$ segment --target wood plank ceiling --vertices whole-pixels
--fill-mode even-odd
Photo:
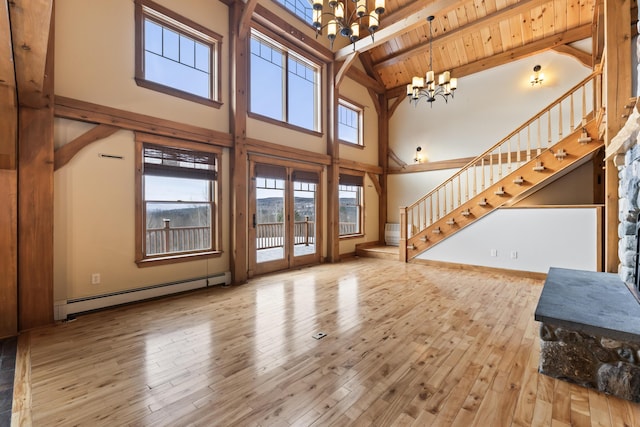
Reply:
[[[436,74],[451,69],[453,77],[461,77],[550,49],[574,56],[587,66],[592,66],[592,55],[570,47],[571,43],[591,37],[601,16],[597,0],[455,0],[451,1],[435,0],[386,0],[386,9],[374,42],[368,37],[359,40],[355,48],[361,53],[368,52],[374,72],[378,74],[386,89],[398,94],[414,76],[423,76],[429,69],[429,26],[425,16],[434,15],[433,28],[433,68]],[[342,59],[353,48],[347,47],[336,51],[336,59]],[[384,34],[385,28],[394,27],[394,34]]]

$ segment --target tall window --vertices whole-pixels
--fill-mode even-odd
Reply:
[[[358,145],[363,145],[363,137],[362,133],[363,119],[363,108],[341,98],[338,105],[338,139],[343,142]]]
[[[340,174],[339,180],[339,235],[344,236],[359,235],[363,234],[363,176]]]
[[[311,24],[313,20],[313,11],[310,0],[274,0],[278,3],[282,5],[302,20],[307,23]]]
[[[219,107],[219,90],[218,83],[221,36],[149,0],[136,0],[136,38],[137,42],[136,61],[136,81],[138,85],[180,97]]]
[[[173,259],[213,253],[218,249],[216,220],[217,216],[217,166],[218,152],[198,151],[190,149],[149,144],[137,135],[136,139],[140,153],[140,178],[138,224],[139,243],[137,243],[137,261],[143,262],[158,259]]]
[[[319,117],[320,105],[319,66],[300,55],[289,50],[256,31],[252,30],[251,44],[250,83],[250,110],[253,114],[283,122],[312,131],[319,131],[320,115]]]

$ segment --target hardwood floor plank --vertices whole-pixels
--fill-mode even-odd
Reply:
[[[18,363],[31,373],[22,377],[16,401],[24,414],[13,422],[49,426],[85,425],[100,426],[126,425],[352,426],[561,426],[639,426],[638,405],[540,375],[537,371],[539,352],[538,324],[532,316],[542,288],[540,280],[510,277],[503,274],[453,270],[387,260],[362,258],[254,278],[247,284],[234,287],[215,287],[164,299],[79,316],[76,321],[29,331],[29,342],[19,350]],[[319,330],[328,334],[321,341],[311,338]]]

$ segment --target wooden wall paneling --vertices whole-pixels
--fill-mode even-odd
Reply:
[[[229,14],[230,42],[230,74],[231,78],[230,91],[230,128],[232,132],[233,142],[231,165],[232,184],[230,187],[232,196],[231,203],[231,270],[233,283],[239,284],[248,281],[248,215],[248,161],[246,145],[246,130],[248,103],[248,43],[247,39],[248,31],[241,38],[239,33],[243,15],[243,11],[247,6],[240,3],[234,3],[230,8]]]
[[[328,166],[327,181],[327,259],[330,262],[336,262],[340,260],[339,247],[339,194],[338,190],[339,180],[339,142],[337,138],[337,127],[336,112],[338,95],[338,91],[335,86],[335,67],[333,62],[326,64],[327,85],[326,98],[327,107],[326,110],[327,138],[326,136],[327,152],[333,162]]]
[[[18,114],[15,77],[9,20],[8,2],[3,2],[0,6],[0,58],[6,58],[0,62],[0,338],[16,335],[18,330],[17,299],[17,171],[17,114]]]
[[[630,45],[630,0],[610,0],[605,3],[605,65],[604,76],[606,99],[606,126],[605,145],[609,145],[612,138],[617,134],[624,124],[625,104],[631,95],[632,85]],[[605,245],[605,272],[617,272],[619,260],[618,253],[618,170],[610,160],[605,167],[605,190],[606,194],[605,231],[606,240]]]

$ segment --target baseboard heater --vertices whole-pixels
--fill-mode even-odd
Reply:
[[[230,272],[223,273],[180,281],[154,285],[144,287],[88,297],[71,299],[64,301],[59,301],[55,302],[54,310],[55,320],[63,320],[68,319],[71,315],[83,313],[124,304],[146,300],[187,291],[218,285],[227,285],[231,283],[231,276]]]

